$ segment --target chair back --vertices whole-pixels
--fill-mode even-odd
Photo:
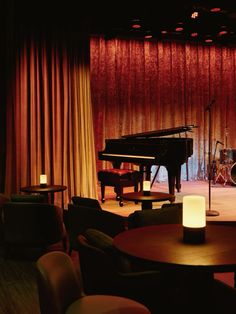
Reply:
[[[68,222],[67,222],[70,247],[71,250],[78,250],[78,243],[77,238],[79,234],[83,234],[87,228],[94,228],[98,230],[102,231],[112,237],[125,230],[125,217],[104,210],[100,210],[79,206],[79,207],[72,204],[68,204]]]
[[[74,314],[96,314],[120,313],[127,314],[151,314],[148,308],[139,302],[136,302],[135,300],[112,295],[86,295],[83,293],[83,289],[80,278],[80,269],[76,267],[69,256],[62,252],[54,251],[45,254],[38,259],[36,263],[36,270],[38,291],[40,310],[41,314],[63,314],[67,313]]]
[[[81,206],[85,208],[86,207],[94,209],[102,210],[102,206],[101,208],[99,201],[96,199],[84,197],[78,196],[73,196],[72,199],[72,203],[75,205],[80,207]]]
[[[63,214],[61,208],[51,204],[43,203],[14,202],[13,202],[8,202],[3,205],[3,235],[5,244],[10,244],[41,245],[49,245],[57,242],[61,240],[65,233],[65,227],[63,221]]]
[[[79,298],[83,295],[78,273],[70,257],[66,253],[58,251],[54,251],[45,254],[38,259],[36,263],[36,274],[41,314],[64,314],[70,305]]]
[[[165,204],[161,207],[163,208],[152,210],[154,209],[146,210],[136,211],[132,213],[128,216],[128,227],[129,229],[146,226],[152,225],[163,224],[168,224],[172,223],[174,224],[178,224],[182,223],[182,203],[177,203],[175,204]],[[163,206],[166,205],[168,206]]]

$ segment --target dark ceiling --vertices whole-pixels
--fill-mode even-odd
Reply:
[[[91,22],[91,28],[95,31],[101,30],[108,38],[117,36],[143,38],[148,34],[153,35],[152,39],[170,39],[205,42],[206,39],[212,39],[213,43],[227,44],[230,43],[236,43],[236,0],[226,1],[209,0],[189,1],[184,0],[174,1],[168,0],[161,3],[157,2],[153,6],[147,1],[128,8],[119,6],[112,11],[107,11],[107,14],[95,14]],[[131,27],[133,21],[140,23],[141,28],[137,29]],[[198,16],[194,19],[190,17],[194,11],[198,11]],[[181,31],[176,31],[177,26],[184,29]],[[220,9],[218,12],[216,8]]]
[[[22,23],[27,23],[29,27],[33,25],[44,25],[45,28],[53,26],[72,28],[75,30],[82,25],[92,34],[103,34],[108,38],[120,37],[139,38],[143,38],[148,31],[153,37],[148,40],[159,39],[170,39],[205,42],[206,38],[211,37],[213,43],[226,44],[236,44],[236,0],[191,0],[180,0],[156,1],[136,1],[105,1],[87,2],[81,3],[80,1],[70,0],[62,2],[58,1],[43,1],[15,1],[15,9],[17,17]],[[140,23],[141,28],[135,30],[131,26],[133,21]],[[190,17],[193,11],[198,11],[198,17],[194,19]],[[212,8],[220,8],[219,12],[212,12]],[[176,27],[183,27],[183,31],[176,31]]]

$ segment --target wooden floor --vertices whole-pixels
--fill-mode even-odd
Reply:
[[[175,202],[182,202],[183,196],[192,194],[197,195],[201,195],[205,196],[206,200],[206,210],[211,209],[212,211],[216,211],[220,214],[217,216],[207,216],[207,220],[230,220],[228,221],[236,220],[236,186],[230,184],[224,185],[218,183],[214,185],[212,183],[209,187],[209,181],[181,181],[181,191],[176,193],[176,198]],[[141,205],[128,201],[124,201],[124,206],[120,207],[118,202],[115,199],[115,195],[112,187],[106,187],[106,193],[105,195],[106,199],[105,203],[101,204],[102,208],[121,215],[127,216],[135,210],[141,210]],[[160,183],[155,183],[152,188],[152,191],[168,192],[168,187],[167,182],[162,182]],[[160,208],[162,204],[167,202],[157,202],[153,203],[153,208]],[[124,193],[127,192],[131,192],[133,189],[129,187],[124,189]],[[211,205],[209,209],[209,191],[210,193],[210,201]],[[99,194],[100,199],[100,191],[98,188]]]
[[[40,314],[39,310],[37,289],[35,277],[35,265],[33,261],[23,258],[14,258],[6,260],[0,257],[0,314]],[[218,211],[220,215],[213,217],[206,217],[210,220],[236,220],[236,187],[231,185],[224,186],[219,184],[211,187],[211,197],[212,209]],[[104,204],[101,204],[103,208],[112,212],[127,216],[135,210],[141,210],[140,204],[135,205],[133,202],[124,201],[124,206],[120,207],[118,202],[115,199],[113,188],[107,188],[106,193],[106,200]],[[182,184],[181,192],[176,194],[176,202],[181,202],[184,195],[195,194],[206,196],[206,203],[208,207],[209,186],[207,181],[196,181],[192,182],[188,181],[184,181]],[[232,286],[233,286],[233,273],[216,274],[217,278]],[[155,183],[152,189],[155,191],[168,192],[167,182],[160,183]],[[158,203],[154,203],[154,208],[159,208],[163,203]],[[127,188],[124,192],[132,191],[132,188]],[[100,195],[100,189],[98,186],[98,191]]]

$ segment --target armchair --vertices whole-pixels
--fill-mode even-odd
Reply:
[[[68,255],[62,252],[53,251],[42,256],[37,260],[36,265],[37,284],[38,288],[40,309],[41,314],[80,314],[113,314],[117,313],[124,314],[151,314],[149,310],[144,305],[129,299],[116,296],[106,295],[94,295],[86,296],[83,290],[79,274],[79,266],[77,269]]]
[[[135,263],[118,251],[112,244],[113,239],[109,236],[98,230],[90,228],[84,234],[78,236],[79,249],[78,251],[85,294],[112,294],[130,298],[142,303],[148,307],[152,313],[162,313],[162,310],[168,310],[168,304],[173,292],[170,282],[159,271],[151,270],[135,270]]]
[[[80,206],[85,207],[92,208],[100,210],[102,210],[102,206],[101,208],[99,201],[97,199],[85,197],[77,196],[73,196],[72,199],[72,204],[73,204],[80,207]]]
[[[62,240],[65,251],[67,242],[66,230],[63,222],[62,209],[54,205],[43,203],[10,202],[8,202],[3,205],[3,239],[5,250],[5,256],[7,256],[11,248],[20,246],[23,247],[33,248],[34,247],[39,248],[44,252],[48,246],[56,243]]]
[[[174,203],[172,204],[163,204],[161,208],[153,210],[153,209],[142,210],[140,211],[136,211],[132,213],[128,216],[128,227],[129,229],[151,225],[162,224],[167,224],[172,223],[177,224],[182,223],[182,203]]]
[[[125,217],[110,212],[105,210],[99,210],[95,208],[90,208],[86,206],[77,206],[73,204],[68,204],[67,222],[67,226],[69,239],[69,253],[71,254],[72,250],[78,250],[78,243],[77,236],[84,233],[86,229],[90,228],[94,228],[102,231],[113,237],[117,234],[125,230]]]

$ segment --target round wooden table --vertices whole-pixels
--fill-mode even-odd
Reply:
[[[113,243],[117,249],[133,257],[155,263],[162,268],[185,270],[204,270],[212,272],[228,272],[235,271],[236,267],[236,247],[235,243],[236,235],[236,227],[223,225],[207,225],[206,230],[206,239],[204,243],[196,244],[183,243],[183,225],[165,224],[161,225],[150,226],[132,229],[118,234],[114,239]]]
[[[43,187],[39,185],[31,185],[33,186],[28,186],[20,188],[21,193],[22,192],[31,193],[37,193],[45,195],[45,197],[46,201],[52,203],[50,204],[54,204],[54,193],[58,192],[62,192],[62,208],[64,208],[64,202],[63,191],[67,189],[67,187],[62,185],[48,185],[44,187]],[[50,201],[49,198],[49,194],[50,196]]]
[[[214,278],[214,272],[234,272],[236,268],[236,247],[235,243],[236,235],[236,228],[231,226],[221,225],[207,225],[206,230],[206,242],[199,244],[189,244],[183,242],[183,226],[169,224],[167,225],[159,225],[137,228],[126,231],[119,234],[113,239],[113,244],[117,249],[140,262],[144,263],[147,268],[160,270],[160,274],[164,274],[165,281],[174,289],[175,303],[174,309],[176,310],[176,305],[183,309],[190,309],[186,313],[203,313],[205,308],[211,308],[210,313],[223,313],[227,312],[226,307],[235,309],[236,303],[236,294],[234,290],[217,282]],[[173,302],[172,297],[169,302]]]
[[[137,202],[141,202],[142,204],[142,210],[148,209],[152,209],[152,203],[154,202],[167,201],[167,200],[171,202],[172,204],[175,200],[175,195],[170,194],[161,192],[150,192],[150,195],[144,195],[142,191],[140,192],[135,192],[125,193],[122,195],[122,199]]]

